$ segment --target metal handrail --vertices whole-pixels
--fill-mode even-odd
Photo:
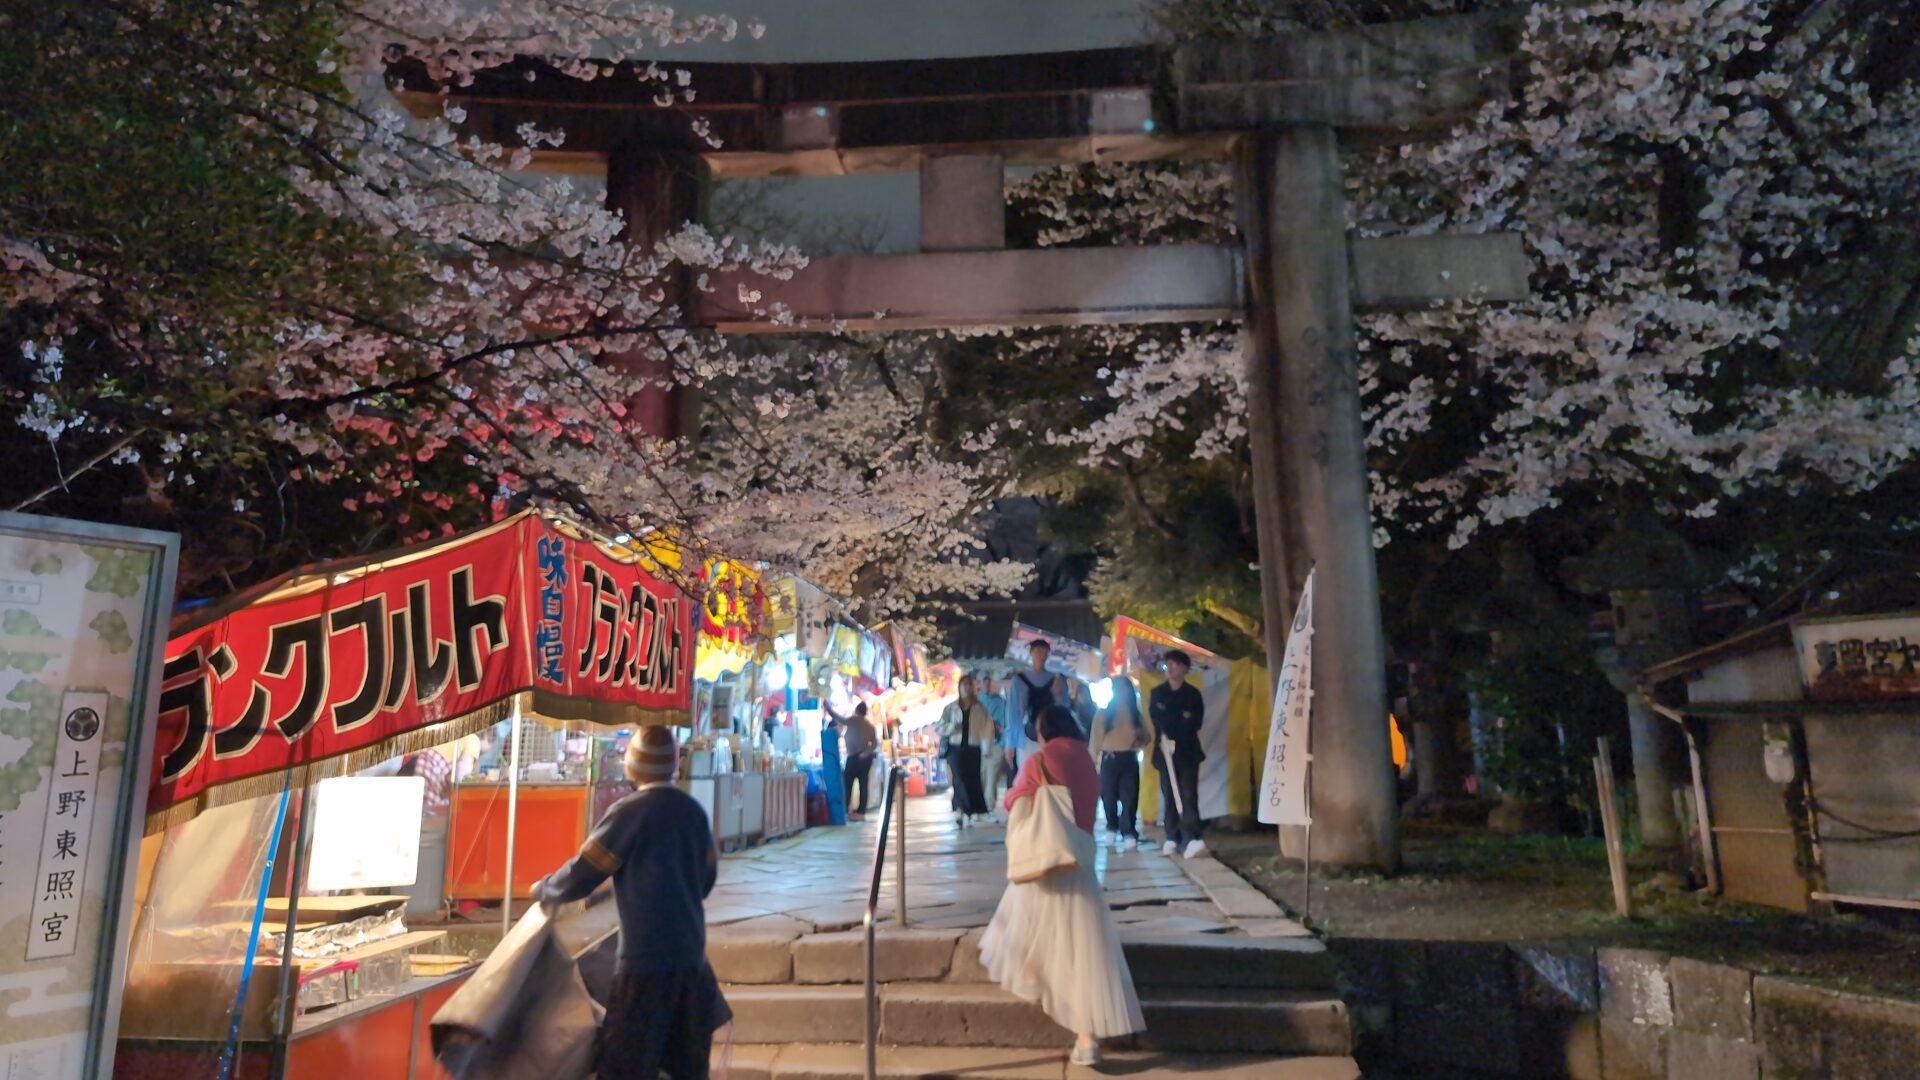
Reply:
[[[877,1080],[878,1009],[876,951],[876,914],[881,882],[885,864],[888,834],[897,792],[903,785],[906,770],[889,762],[881,806],[881,824],[875,847],[863,923],[865,935],[865,1073],[867,1080]],[[904,879],[897,887],[896,903],[900,920],[904,926],[905,916]],[[903,849],[900,855],[902,875],[904,871],[904,819],[901,834]]]

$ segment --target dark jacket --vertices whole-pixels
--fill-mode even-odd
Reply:
[[[620,922],[619,973],[683,971],[705,964],[705,926],[703,901],[717,882],[717,853],[705,810],[690,796],[667,783],[647,785],[613,804],[575,856],[536,887],[535,898],[544,903],[560,903],[584,898],[611,876]]]
[[[1160,739],[1172,739],[1176,761],[1199,762],[1206,756],[1200,740],[1200,734],[1205,712],[1205,703],[1199,688],[1190,681],[1177,690],[1167,683],[1154,687],[1149,696],[1149,716],[1155,730],[1154,753],[1156,762],[1161,758]]]

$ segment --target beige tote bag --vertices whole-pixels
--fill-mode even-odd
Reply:
[[[1006,833],[1009,882],[1026,883],[1052,875],[1077,870],[1079,863],[1074,850],[1073,833],[1078,827],[1074,819],[1072,796],[1068,787],[1052,784],[1047,774],[1044,757],[1037,759],[1042,783],[1032,797],[1015,802]]]

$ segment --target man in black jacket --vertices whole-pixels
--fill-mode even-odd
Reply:
[[[606,1080],[659,1077],[663,1072],[674,1080],[706,1080],[713,1033],[732,1017],[705,957],[704,900],[716,883],[718,854],[704,809],[672,784],[678,752],[672,732],[664,726],[644,726],[629,741],[624,768],[637,789],[613,805],[572,859],[534,887],[534,898],[549,908],[586,897],[611,876],[619,915],[620,939],[615,975],[595,1051],[596,1075]]]
[[[1198,773],[1205,754],[1199,737],[1206,707],[1200,690],[1185,680],[1191,668],[1191,658],[1182,650],[1169,650],[1163,659],[1167,681],[1153,689],[1149,697],[1149,716],[1154,728],[1153,761],[1160,778],[1163,816],[1166,824],[1165,854],[1183,853],[1185,858],[1194,858],[1206,852],[1198,803]],[[1171,763],[1164,752],[1168,742],[1172,747]]]

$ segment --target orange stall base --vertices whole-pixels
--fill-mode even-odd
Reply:
[[[294,1040],[289,1049],[286,1080],[341,1080],[344,1076],[360,1080],[413,1080],[419,1063],[415,1042],[419,998],[409,998],[380,1009],[368,1010]]]
[[[500,900],[505,892],[509,787],[503,783],[462,783],[454,788],[447,865],[446,897],[457,900]],[[587,834],[590,788],[584,785],[548,785],[522,784],[519,788],[512,894],[520,899],[530,896],[532,885],[574,856]]]
[[[416,981],[411,988],[392,997],[311,1013],[298,1020],[287,1048],[284,1080],[451,1080],[433,1056],[430,1033],[431,1018],[471,975],[468,971],[446,977]],[[114,1080],[202,1080],[213,1075],[223,1044],[214,1040],[121,1039],[115,1057]],[[243,1044],[234,1073],[236,1080],[268,1080],[274,1051],[263,1042]]]

